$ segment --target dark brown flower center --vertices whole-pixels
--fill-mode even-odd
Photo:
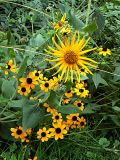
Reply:
[[[31,78],[27,78],[27,82],[28,84],[32,84],[32,79]]]
[[[61,129],[60,128],[56,128],[56,132],[57,134],[61,133]]]
[[[35,76],[39,76],[39,73],[37,72],[36,71]]]
[[[54,117],[56,118],[54,119],[57,119],[58,121],[59,117],[58,115]]]
[[[83,89],[79,89],[79,92],[84,92],[84,90]]]
[[[83,126],[84,126],[84,122],[80,122],[80,125]]]
[[[42,137],[45,137],[46,135],[45,131],[44,133],[43,131],[41,134]]]
[[[20,129],[18,129],[16,133],[19,135],[23,134],[22,133],[22,130]]]
[[[49,83],[45,82],[47,83],[44,84],[47,89],[49,87]]]
[[[75,116],[73,116],[72,119],[73,121],[77,121],[77,117]]]
[[[64,59],[66,63],[70,64],[74,64],[77,63],[78,59],[78,54],[77,56],[75,52],[74,54],[74,52],[70,50],[71,51],[66,52],[65,56],[64,54]]]
[[[107,51],[107,48],[103,48],[102,51]]]
[[[12,67],[9,65],[6,67],[9,69]]]
[[[22,92],[26,92],[26,88],[24,87],[22,87],[21,90]]]
[[[82,72],[84,72],[86,70],[82,68],[81,71]]]
[[[71,90],[70,90],[68,91],[67,92],[67,93],[71,93]]]
[[[79,108],[80,107],[83,105],[80,103],[77,104]]]

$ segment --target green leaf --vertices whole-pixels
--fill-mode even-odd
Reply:
[[[18,72],[18,73],[17,77],[20,78],[23,74],[26,69],[27,65],[28,56],[26,56],[23,61]]]
[[[103,137],[99,139],[99,145],[100,145],[104,148],[109,146],[110,145],[110,141],[108,141],[105,137],[104,139]]]
[[[114,109],[112,110],[119,112],[120,112],[120,107],[115,106],[111,108]]]
[[[39,106],[38,107],[34,105],[36,104],[29,104],[29,103],[23,106],[23,116],[22,123],[24,130],[27,130],[29,128],[34,128],[37,124],[43,120],[44,116],[44,110],[42,109],[45,109]]]
[[[92,23],[87,26],[83,29],[84,31],[89,33],[94,31],[98,28],[97,27],[96,21],[93,21]]]
[[[14,86],[15,81],[13,80],[4,80],[2,84],[2,92],[3,96],[7,97],[5,98],[10,98],[15,95],[16,90]]]
[[[90,114],[94,113],[94,112],[91,107],[87,106],[89,107],[87,107],[80,113],[83,114]]]
[[[96,73],[95,73],[92,78],[96,88],[97,88],[100,83],[106,85],[108,85],[106,81],[102,78],[100,74]]]
[[[105,25],[105,19],[102,14],[98,11],[94,11],[96,12],[93,14],[93,19],[95,19],[97,26],[98,30],[103,30]]]
[[[77,17],[76,17],[74,13],[70,12],[69,13],[69,22],[76,30],[80,30],[81,32],[81,29],[84,27],[84,23],[81,21],[83,20],[81,20]]]
[[[57,100],[56,92],[52,90],[50,91],[50,95],[48,99],[48,104],[53,107],[55,108],[58,107],[59,103],[58,98]]]
[[[22,99],[18,100],[13,100],[8,103],[8,106],[11,108],[23,108],[21,107],[25,106],[26,102],[26,99]]]
[[[116,74],[113,79],[115,81],[116,81],[120,80],[120,66],[117,66],[115,69],[114,74]]]
[[[57,109],[59,113],[60,112],[66,114],[78,113],[82,113],[81,112],[78,107],[70,104],[68,105],[59,106]]]
[[[45,43],[45,41],[42,35],[41,34],[37,34],[36,36],[31,38],[30,41],[30,46],[33,47],[39,47]]]
[[[12,155],[10,159],[11,160],[17,160],[16,156],[13,154]]]

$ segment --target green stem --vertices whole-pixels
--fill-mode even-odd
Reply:
[[[86,27],[88,25],[89,17],[91,9],[91,0],[88,0],[88,6],[86,19]]]

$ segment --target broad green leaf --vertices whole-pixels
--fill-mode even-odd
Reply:
[[[36,36],[31,38],[30,41],[30,46],[33,47],[39,47],[45,43],[45,41],[42,35],[41,34],[37,34]]]
[[[99,139],[99,145],[103,147],[104,148],[109,146],[110,145],[110,141],[107,140],[107,139],[103,137]]]
[[[18,72],[18,73],[17,77],[20,78],[23,74],[26,69],[27,65],[28,56],[26,56],[23,61]]]
[[[44,116],[44,112],[43,108],[39,106],[35,106],[35,104],[29,104],[29,103],[23,106],[23,116],[22,123],[24,130],[27,130],[29,128],[34,128],[37,124],[43,120]]]
[[[92,23],[87,26],[83,29],[84,31],[89,33],[94,31],[98,28],[97,27],[96,21],[93,21]]]
[[[18,100],[13,100],[8,103],[8,106],[11,108],[23,108],[21,107],[25,106],[26,102],[26,99],[22,99]]]
[[[105,19],[102,14],[98,11],[95,11],[94,15],[93,13],[93,19],[95,19],[98,29],[99,30],[103,30],[104,28],[105,23]]]
[[[2,84],[2,92],[3,96],[5,96],[7,98],[12,98],[10,97],[15,96],[16,89],[15,89],[14,85],[15,81],[13,80],[4,80]]]
[[[81,112],[78,107],[70,104],[68,105],[59,106],[58,109],[57,107],[58,112],[66,114],[80,113],[81,113]]]
[[[76,17],[74,13],[69,12],[69,22],[76,30],[80,30],[81,32],[81,30],[84,26],[84,23],[81,21],[83,20],[81,20],[77,17]]]
[[[94,113],[94,112],[91,107],[87,106],[89,107],[87,107],[80,113],[83,114],[90,114]]]
[[[100,83],[106,85],[108,85],[106,81],[102,78],[100,74],[96,73],[95,73],[92,78],[96,88],[97,88]]]

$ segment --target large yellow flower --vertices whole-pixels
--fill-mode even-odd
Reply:
[[[56,73],[54,74],[61,72],[60,79],[61,80],[65,73],[65,82],[70,79],[73,83],[73,78],[74,74],[75,74],[78,81],[80,81],[80,76],[81,70],[80,72],[81,67],[85,69],[88,73],[92,74],[92,73],[88,68],[88,66],[96,68],[94,67],[97,67],[89,62],[96,63],[98,63],[90,58],[84,57],[83,55],[88,52],[95,50],[96,48],[89,49],[85,50],[83,50],[87,44],[90,39],[89,37],[85,42],[85,40],[83,37],[80,41],[80,37],[79,32],[75,32],[70,42],[67,37],[65,38],[64,39],[64,43],[56,33],[56,35],[59,41],[60,45],[56,43],[55,38],[54,36],[52,39],[52,40],[57,49],[55,49],[50,46],[47,47],[52,51],[44,50],[48,53],[54,56],[56,58],[54,59],[46,59],[47,61],[52,62],[56,62],[56,64],[52,67],[46,70],[50,70],[54,68],[59,67]],[[78,35],[76,41],[76,34]]]

